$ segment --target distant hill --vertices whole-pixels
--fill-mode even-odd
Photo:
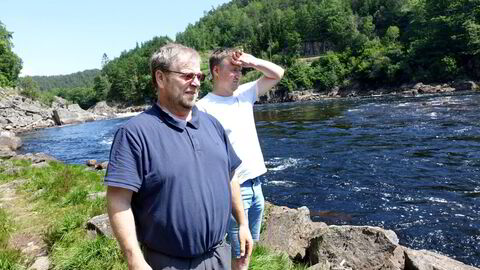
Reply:
[[[92,69],[65,75],[41,76],[29,76],[38,86],[40,91],[47,91],[55,88],[68,89],[74,88],[85,87],[92,88],[94,84],[94,78],[99,75],[101,71],[98,69]]]

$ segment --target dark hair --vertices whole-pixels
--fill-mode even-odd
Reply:
[[[213,79],[213,70],[215,66],[220,65],[225,58],[231,56],[233,52],[234,52],[238,49],[232,48],[219,48],[215,50],[214,50],[211,55],[209,59],[209,64],[210,72]]]

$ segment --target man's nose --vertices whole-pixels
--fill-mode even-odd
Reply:
[[[198,76],[195,76],[193,80],[192,79],[191,84],[197,87],[198,87],[202,84],[201,83],[199,79]]]

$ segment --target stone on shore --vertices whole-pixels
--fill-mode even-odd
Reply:
[[[92,113],[96,116],[96,120],[103,119],[112,118],[116,117],[116,109],[107,105],[106,101],[101,101],[96,104],[87,110],[88,112]]]
[[[265,219],[260,244],[276,251],[285,252],[290,258],[307,263],[311,265],[308,269],[325,270],[353,270],[389,269],[394,270],[471,270],[478,269],[432,251],[416,251],[400,245],[395,232],[378,227],[360,226],[339,226],[333,225],[329,226],[325,224],[311,221],[308,209],[304,207],[293,209],[275,206],[267,203]]]
[[[81,123],[95,120],[95,115],[80,108],[78,104],[67,105],[67,108],[57,108],[53,110],[53,119],[57,125],[64,125],[68,124]]]
[[[311,221],[307,207],[295,209],[277,206],[267,203],[262,235],[259,244],[277,252],[284,252],[292,259],[310,264],[309,270],[370,270],[374,269],[409,270],[479,270],[479,268],[467,265],[443,255],[431,251],[415,250],[399,245],[398,236],[392,231],[378,227],[362,226],[338,226],[334,225],[328,226],[324,223]],[[91,235],[104,235],[112,238],[113,236],[107,213],[93,218],[87,222],[87,229]]]
[[[112,231],[108,216],[107,214],[101,214],[103,215],[96,216],[87,221],[86,228],[89,234],[93,236],[98,235],[104,235],[108,237],[113,238],[113,231]]]
[[[13,152],[22,146],[22,142],[20,138],[16,136],[14,132],[8,131],[0,131],[0,158],[9,158],[15,156],[16,154],[17,153]]]

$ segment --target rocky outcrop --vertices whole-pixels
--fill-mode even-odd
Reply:
[[[112,118],[116,117],[116,108],[112,107],[109,106],[106,102],[107,101],[101,101],[96,104],[87,110],[88,112],[92,113],[96,116],[96,120]]]
[[[24,131],[33,129],[54,126],[55,124],[52,119],[52,109],[38,102],[22,96],[16,95],[14,92],[0,89],[0,130]]]
[[[121,109],[108,106],[104,101],[98,103],[87,111],[82,109],[78,104],[71,104],[66,100],[60,97],[54,97],[51,108],[41,103],[19,95],[15,89],[4,89],[0,88],[0,130],[8,130],[16,132],[21,132],[58,125],[72,124],[104,119],[127,116],[143,111],[151,105],[130,107]]]
[[[0,131],[0,158],[7,158],[12,157],[16,155],[14,151],[19,148],[21,147],[22,143],[20,138],[16,137],[14,132],[9,131]]]
[[[393,231],[377,227],[361,226],[328,226],[323,223],[318,223],[310,221],[310,214],[307,208],[292,209],[267,204],[264,226],[260,243],[276,251],[285,252],[292,259],[305,262],[311,266],[307,269],[367,270],[378,269],[403,270],[425,270],[429,269],[444,270],[471,270],[478,269],[434,252],[413,250],[409,248],[399,245],[399,240]]]
[[[300,261],[310,265],[309,270],[373,270],[377,269],[402,270],[480,270],[476,268],[431,251],[415,250],[399,245],[399,241],[395,232],[378,227],[362,226],[339,226],[333,225],[329,226],[321,222],[312,222],[310,218],[310,211],[305,207],[294,209],[276,206],[266,203],[265,216],[261,238],[259,243],[274,251],[285,253],[293,260]],[[113,238],[113,235],[107,213],[93,218],[87,222],[87,229],[91,235],[105,235]]]
[[[70,105],[66,105],[66,107],[58,107],[53,110],[53,119],[57,125],[62,125],[78,123],[97,120],[94,114],[90,112],[84,110],[80,108],[79,104],[72,104]]]
[[[391,94],[405,96],[413,96],[421,94],[446,93],[462,91],[472,91],[479,90],[480,88],[474,81],[462,80],[444,84],[432,85],[420,83],[404,85],[400,87],[390,88],[380,88],[372,90],[364,90],[361,85],[357,83],[353,83],[349,86],[340,88],[336,87],[326,92],[319,92],[314,89],[299,90],[290,92],[277,90],[267,92],[267,93],[259,98],[258,103],[277,103],[284,102],[307,101],[312,101],[321,100],[327,98],[352,97],[359,96],[386,95]]]

